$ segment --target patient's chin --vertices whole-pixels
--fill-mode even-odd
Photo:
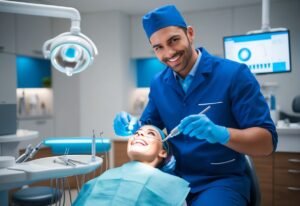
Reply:
[[[146,151],[147,151],[147,147],[135,146],[130,146],[132,147],[128,148],[128,154],[136,155],[140,155],[144,156]]]
[[[130,159],[134,161],[144,161],[150,158],[147,156],[152,156],[147,154],[146,155],[145,148],[139,148],[131,147],[133,148],[129,149],[127,153]]]

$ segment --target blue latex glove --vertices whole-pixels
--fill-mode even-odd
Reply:
[[[186,135],[197,138],[198,139],[204,139],[211,143],[218,143],[225,144],[229,141],[230,137],[230,134],[227,128],[225,127],[214,124],[205,114],[198,114],[196,115],[191,115],[187,117],[182,120],[179,126],[179,130],[185,135]]]
[[[132,116],[126,112],[121,112],[117,114],[114,120],[114,130],[117,135],[122,136],[128,136],[134,134],[139,128],[141,126],[140,123],[137,118],[136,118]]]

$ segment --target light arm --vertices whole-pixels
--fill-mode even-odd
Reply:
[[[8,1],[0,0],[0,12],[13,13],[29,15],[44,16],[48,17],[67,18],[71,19],[71,32],[78,33],[80,32],[80,23],[81,19],[80,14],[75,8],[58,6],[50,5],[37,4],[20,2]]]
[[[71,27],[70,32],[68,32],[61,34],[56,37],[45,42],[43,48],[43,52],[45,57],[50,59],[53,66],[55,68],[61,72],[65,73],[69,76],[82,71],[92,64],[94,57],[98,53],[97,48],[93,42],[86,36],[80,32],[80,19],[81,21],[80,13],[75,9],[70,7],[66,7],[50,5],[37,4],[21,2],[8,1],[0,0],[0,12],[15,13],[20,14],[51,17],[67,18],[71,19]]]

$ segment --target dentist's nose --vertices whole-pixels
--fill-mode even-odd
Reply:
[[[165,51],[164,55],[162,59],[164,60],[162,61],[167,61],[172,58],[177,54],[177,51],[172,48],[173,47],[168,47]]]
[[[166,50],[166,58],[170,59],[170,58],[174,57],[175,53],[176,55],[176,49],[175,51],[172,47],[168,47]]]

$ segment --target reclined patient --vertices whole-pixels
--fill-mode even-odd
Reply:
[[[73,205],[78,206],[99,205],[104,206],[108,205],[119,206],[131,206],[135,205],[144,206],[174,206],[180,206],[185,203],[185,199],[189,192],[190,188],[188,187],[189,183],[180,178],[163,172],[158,168],[162,167],[169,151],[167,143],[163,143],[160,141],[166,137],[161,130],[154,126],[144,125],[132,136],[128,140],[127,153],[131,161],[120,167],[108,170],[98,177],[87,182],[83,187]]]

